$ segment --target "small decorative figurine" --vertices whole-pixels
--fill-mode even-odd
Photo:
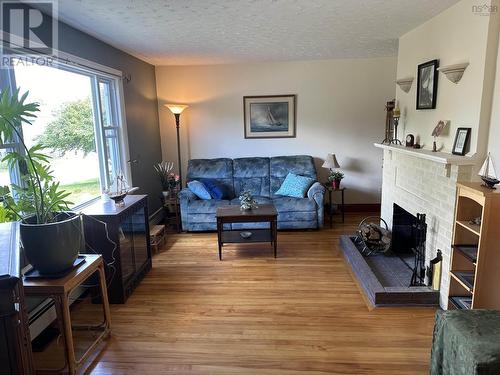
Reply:
[[[252,194],[248,191],[243,191],[239,197],[241,210],[250,210],[254,208],[258,208],[257,203],[253,198]]]

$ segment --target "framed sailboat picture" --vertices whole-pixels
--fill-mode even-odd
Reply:
[[[272,95],[268,96],[243,96],[244,112],[244,130],[245,138],[291,138],[296,137],[296,95]]]

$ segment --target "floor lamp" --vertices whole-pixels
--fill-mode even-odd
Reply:
[[[180,114],[188,107],[187,105],[171,104],[166,104],[165,106],[174,114],[176,123],[177,141],[178,164],[179,176],[179,182],[181,190],[182,188],[182,169],[181,160],[180,139],[180,135],[179,131],[180,123]]]

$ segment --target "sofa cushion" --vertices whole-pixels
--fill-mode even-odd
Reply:
[[[217,207],[224,205],[229,205],[231,201],[227,200],[219,200],[212,199],[208,200],[197,200],[189,202],[188,207],[187,205],[188,210],[188,214],[215,214]]]
[[[297,175],[289,172],[283,183],[275,194],[276,195],[286,196],[299,198],[303,198],[306,196],[307,192],[310,187],[315,181],[315,179],[308,177]]]
[[[202,182],[195,180],[188,182],[187,185],[188,189],[199,198],[202,200],[208,200],[212,198],[209,191],[208,191],[206,187]]]
[[[314,200],[306,198],[284,197],[277,197],[272,199],[272,202],[275,206],[278,213],[289,212],[305,212],[316,211],[316,204]]]
[[[253,157],[249,158],[238,158],[233,160],[233,170],[234,182],[235,196],[239,196],[244,191],[249,191],[252,195],[259,196],[270,196],[269,183],[269,158]]]
[[[227,185],[219,183],[217,180],[204,178],[199,181],[203,183],[213,199],[217,199],[219,200],[224,199],[228,199],[232,198],[232,196],[227,186]]]
[[[316,180],[317,178],[313,159],[311,156],[303,155],[298,155],[296,156],[282,156],[270,158],[270,189],[271,197],[275,197],[275,192],[279,189],[287,175],[291,172],[295,174],[312,178]]]
[[[203,178],[213,179],[224,186],[229,192],[231,198],[234,197],[233,180],[233,163],[232,159],[224,158],[220,158],[216,159],[193,159],[189,160],[188,165],[187,181],[205,179]]]

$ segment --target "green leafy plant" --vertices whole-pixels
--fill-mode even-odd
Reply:
[[[344,177],[344,173],[343,173],[339,171],[331,171],[328,180],[331,181],[341,181]]]
[[[21,177],[21,185],[0,186],[0,200],[4,209],[0,212],[0,220],[21,220],[25,222],[29,219],[31,224],[40,224],[49,223],[57,220],[57,214],[63,210],[67,210],[71,202],[67,199],[70,193],[60,189],[59,183],[55,181],[49,163],[50,157],[43,152],[44,147],[38,144],[28,148],[23,139],[20,132],[22,124],[31,124],[39,110],[39,103],[26,103],[28,92],[19,97],[19,88],[11,94],[7,88],[0,92],[0,145],[19,142],[20,147],[10,148],[8,153],[3,157],[2,161],[6,162],[10,170],[18,167]]]
[[[257,202],[249,191],[243,191],[239,197],[240,202],[240,206],[242,210],[250,210],[254,208],[257,208]]]
[[[160,180],[162,187],[163,191],[174,190],[177,186],[179,182],[179,176],[172,172],[174,167],[174,163],[169,161],[163,161],[154,165],[155,170]]]
[[[92,109],[90,99],[88,98],[62,104],[55,114],[55,119],[47,124],[43,133],[36,139],[46,147],[55,151],[63,155],[67,152],[71,152],[82,151],[85,155],[96,150],[94,132],[94,125]]]

